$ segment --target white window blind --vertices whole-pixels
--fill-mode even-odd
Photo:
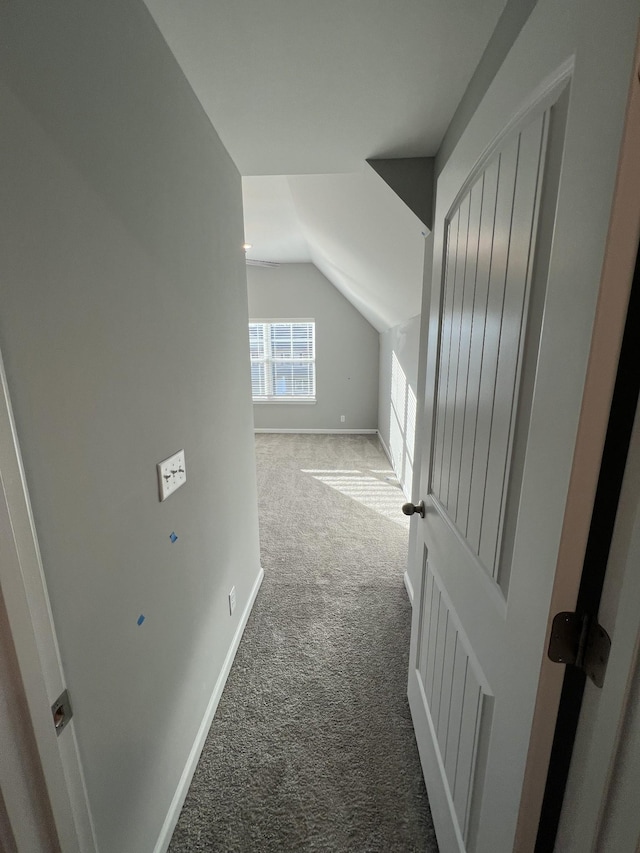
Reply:
[[[254,401],[268,402],[315,401],[315,322],[306,320],[289,321],[249,322],[252,393]]]

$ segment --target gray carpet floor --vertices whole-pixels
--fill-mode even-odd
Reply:
[[[297,435],[264,434],[256,436],[262,563],[265,575],[170,846],[170,853],[209,851],[220,853],[301,853],[308,851],[376,853],[437,851],[406,695],[411,610],[403,584],[408,538],[407,522],[400,512],[403,496],[375,436]]]

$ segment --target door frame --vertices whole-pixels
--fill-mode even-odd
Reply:
[[[52,815],[61,849],[66,853],[98,853],[73,719],[59,735],[54,729],[51,707],[66,686],[42,563],[3,361],[0,353],[0,584],[6,607],[8,626],[15,651],[36,746],[44,777],[48,802],[42,804]],[[13,826],[32,818],[26,812],[26,804],[6,802],[8,817]],[[25,747],[19,741],[14,746],[17,752]]]
[[[640,160],[637,155],[640,145],[640,80],[637,73],[640,60],[640,35],[638,36],[633,64],[615,186],[577,435],[554,583],[549,610],[545,650],[548,646],[553,617],[557,612],[574,610],[577,603],[594,503],[611,407],[636,260],[640,230]],[[516,834],[515,851],[531,850],[527,840],[535,836],[541,812],[543,793],[549,768],[557,715],[548,711],[559,706],[565,669],[551,662],[545,653],[542,660]]]
[[[636,783],[640,769],[638,699],[640,684],[640,614],[636,605],[640,595],[640,406],[637,401],[640,376],[637,355],[637,339],[640,323],[640,249],[639,245],[627,338],[624,347],[626,351],[625,379],[629,384],[628,391],[621,382],[620,427],[632,432],[629,440],[623,435],[613,453],[619,466],[613,465],[619,485],[620,473],[617,467],[625,464],[619,499],[614,501],[615,521],[605,576],[595,580],[603,581],[597,619],[612,638],[610,660],[602,691],[586,681],[575,733],[575,744],[571,761],[557,840],[558,847],[567,853],[586,853],[597,849],[634,850],[640,841],[640,828],[635,802],[637,798]],[[615,841],[610,836],[613,825]]]

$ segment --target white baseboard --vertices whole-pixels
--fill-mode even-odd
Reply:
[[[375,434],[379,431],[375,429],[310,429],[288,428],[255,428],[253,432],[258,433],[285,434]]]
[[[385,454],[389,461],[393,468],[393,463],[390,451],[389,450],[379,430],[377,432],[379,441]]]
[[[248,619],[264,576],[264,571],[261,567],[231,643],[202,721],[199,728],[158,839],[154,849],[154,853],[166,853],[200,757],[208,733],[216,711],[242,636]]]
[[[408,571],[405,571],[404,576],[404,583],[408,596],[410,602],[413,607],[414,600],[414,592],[412,584],[409,576]]]

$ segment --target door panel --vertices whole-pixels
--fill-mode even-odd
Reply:
[[[548,113],[537,119],[520,134],[518,142],[518,159],[510,233],[506,282],[501,311],[497,370],[496,374],[480,544],[480,557],[495,578],[498,573],[498,558],[504,511],[504,499],[506,495],[519,386],[532,266],[536,248],[535,239],[547,137],[546,133]],[[539,328],[529,330],[535,338],[536,351]]]
[[[430,710],[439,762],[444,769],[447,794],[453,805],[456,822],[456,831],[462,838],[466,837],[471,807],[477,805],[473,796],[474,778],[478,777],[481,788],[481,774],[477,770],[482,730],[485,740],[490,730],[492,699],[478,663],[470,651],[470,645],[425,554],[421,587],[424,594],[419,603],[420,610],[427,615],[424,625],[424,636],[420,638],[421,660],[416,667],[422,700]]]
[[[449,383],[449,374],[452,332],[453,302],[454,298],[458,248],[458,238],[460,227],[460,213],[458,209],[449,227],[449,238],[447,242],[445,266],[445,281],[443,294],[444,308],[441,329],[441,349],[447,352],[447,357],[444,369],[440,369],[438,399],[442,405],[438,406],[436,433],[437,437],[433,452],[434,455],[432,489],[446,503],[448,488],[448,465],[443,472],[447,429],[447,409],[446,405]]]
[[[490,160],[452,213],[453,235],[447,227],[447,255],[453,257],[452,242],[456,243],[455,275],[447,276],[438,361],[441,378],[435,416],[442,429],[436,432],[431,492],[492,578],[497,576],[499,543],[514,422],[514,412],[526,321],[531,262],[535,249],[535,231],[545,150],[547,114],[538,116]]]
[[[475,451],[478,438],[478,421],[482,368],[484,360],[486,317],[489,292],[489,282],[492,263],[493,236],[496,219],[496,206],[500,158],[494,158],[482,175],[481,190],[482,195],[477,264],[472,309],[469,362],[466,391],[459,492],[456,519],[459,528],[469,537],[471,488],[474,460],[479,467],[479,458]],[[473,541],[479,541],[479,535]]]
[[[479,392],[475,409],[467,414],[475,425],[473,434],[470,438],[472,463],[467,528],[463,531],[473,551],[479,556],[482,533],[483,511],[489,453],[491,440],[492,416],[498,358],[500,320],[504,295],[504,287],[507,264],[508,242],[513,206],[513,189],[515,184],[517,164],[517,139],[506,146],[497,159],[497,197],[494,218],[487,223],[487,239],[482,248],[482,263],[490,269],[486,304],[480,306],[479,321],[482,331],[482,341],[479,359]]]

